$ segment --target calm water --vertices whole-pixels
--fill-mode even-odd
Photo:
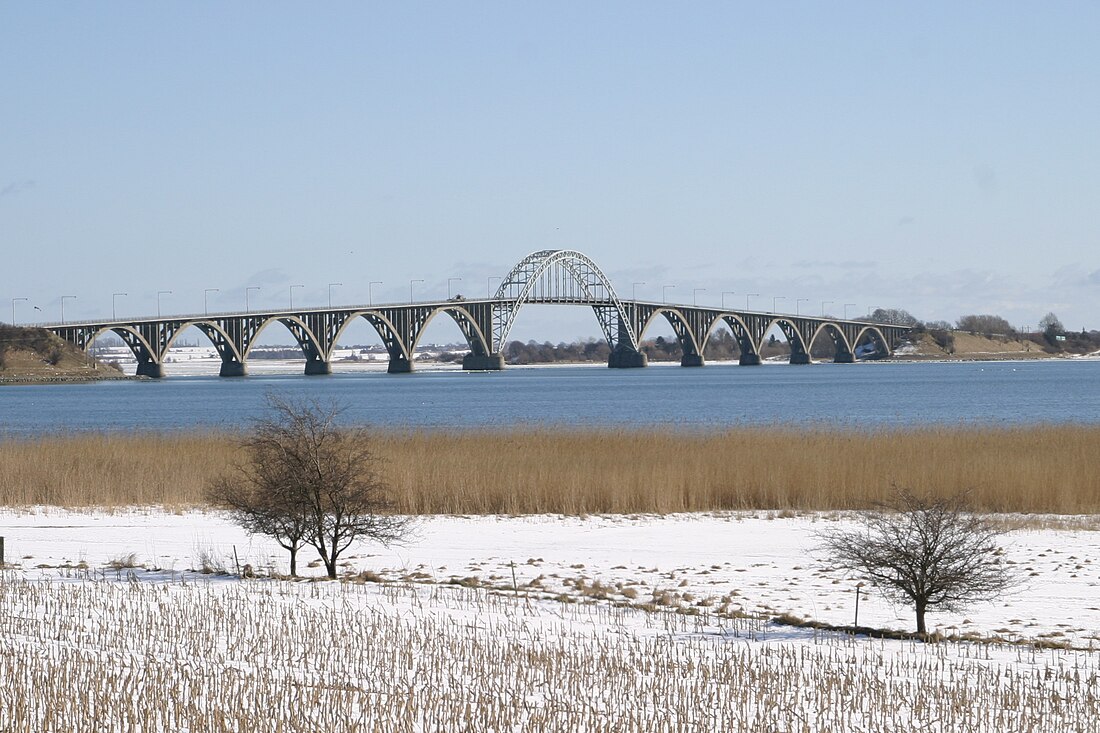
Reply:
[[[305,378],[301,375],[253,376],[243,379],[208,377],[171,377],[158,381],[0,387],[0,434],[19,435],[76,430],[175,430],[199,427],[236,429],[261,411],[266,393],[336,399],[347,405],[346,419],[360,424],[433,427],[502,426],[525,424],[661,426],[696,428],[733,425],[785,423],[876,427],[923,424],[1100,423],[1100,362],[1041,362],[879,364],[739,367],[715,364],[701,369],[657,366],[634,371],[586,367],[512,368],[500,373],[424,372],[407,375],[364,373]]]

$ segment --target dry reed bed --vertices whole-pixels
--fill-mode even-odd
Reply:
[[[9,573],[0,584],[0,727],[10,733],[95,730],[188,731],[330,730],[353,731],[616,731],[621,732],[843,730],[1091,731],[1100,728],[1100,703],[1095,690],[1095,654],[994,649],[984,646],[864,641],[835,635],[803,636],[798,643],[755,643],[766,629],[750,619],[720,632],[704,618],[665,613],[645,614],[597,605],[530,603],[473,589],[265,582],[171,583],[18,580]]]
[[[733,509],[855,509],[885,497],[892,484],[949,493],[971,488],[975,506],[986,511],[1067,514],[1100,514],[1100,426],[1043,426],[1002,429],[949,427],[873,431],[777,428],[739,428],[713,432],[642,430],[576,430],[530,429],[376,433],[374,440],[402,512],[418,514],[655,513]],[[0,504],[11,506],[52,505],[73,507],[155,505],[202,506],[204,485],[239,458],[233,436],[213,434],[152,435],[92,434],[0,441]]]

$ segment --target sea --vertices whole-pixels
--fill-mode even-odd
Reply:
[[[734,364],[709,364],[701,369],[657,364],[643,369],[619,370],[598,366],[511,367],[499,372],[464,372],[454,369],[423,369],[410,374],[391,375],[379,370],[316,376],[288,373],[229,378],[213,376],[169,376],[162,379],[0,386],[0,438],[94,431],[118,432],[237,431],[264,414],[268,395],[334,402],[343,407],[342,420],[349,424],[402,429],[439,429],[541,427],[601,427],[709,430],[740,426],[806,426],[872,430],[910,426],[1080,424],[1100,423],[1100,360],[1056,360],[1038,361],[832,364],[738,366]]]

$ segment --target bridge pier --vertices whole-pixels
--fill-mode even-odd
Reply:
[[[835,354],[834,363],[854,363],[855,361],[854,355],[850,352],[843,352],[839,351]]]
[[[739,358],[739,366],[752,366],[761,364],[761,359],[759,354],[742,352]]]
[[[223,361],[219,372],[219,376],[224,377],[241,377],[246,376],[247,372],[245,364],[238,361],[233,360],[229,361]]]
[[[622,347],[615,350],[609,355],[608,364],[608,368],[639,368],[646,367],[648,363],[648,359],[644,353],[627,347]]]
[[[330,362],[317,359],[310,359],[306,361],[304,372],[307,375],[330,375],[332,371]]]
[[[149,378],[160,378],[164,377],[163,365],[159,363],[151,361],[140,361],[137,366],[136,375]]]
[[[809,354],[805,352],[793,352],[790,357],[789,364],[810,364],[811,360]]]
[[[701,367],[705,365],[705,360],[701,354],[683,354],[681,361],[681,367]]]
[[[463,370],[474,371],[499,371],[505,369],[505,363],[503,354],[475,354],[471,352],[464,357],[462,363]]]
[[[396,358],[391,358],[388,365],[387,372],[391,374],[402,373],[410,373],[414,370],[411,361],[402,357],[398,357]]]

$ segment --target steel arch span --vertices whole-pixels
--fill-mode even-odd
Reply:
[[[591,305],[612,350],[626,348],[636,351],[638,344],[636,329],[609,280],[595,263],[583,253],[573,250],[541,250],[527,255],[505,277],[496,291],[492,333],[491,351],[500,351],[505,344],[521,307],[529,302]]]

